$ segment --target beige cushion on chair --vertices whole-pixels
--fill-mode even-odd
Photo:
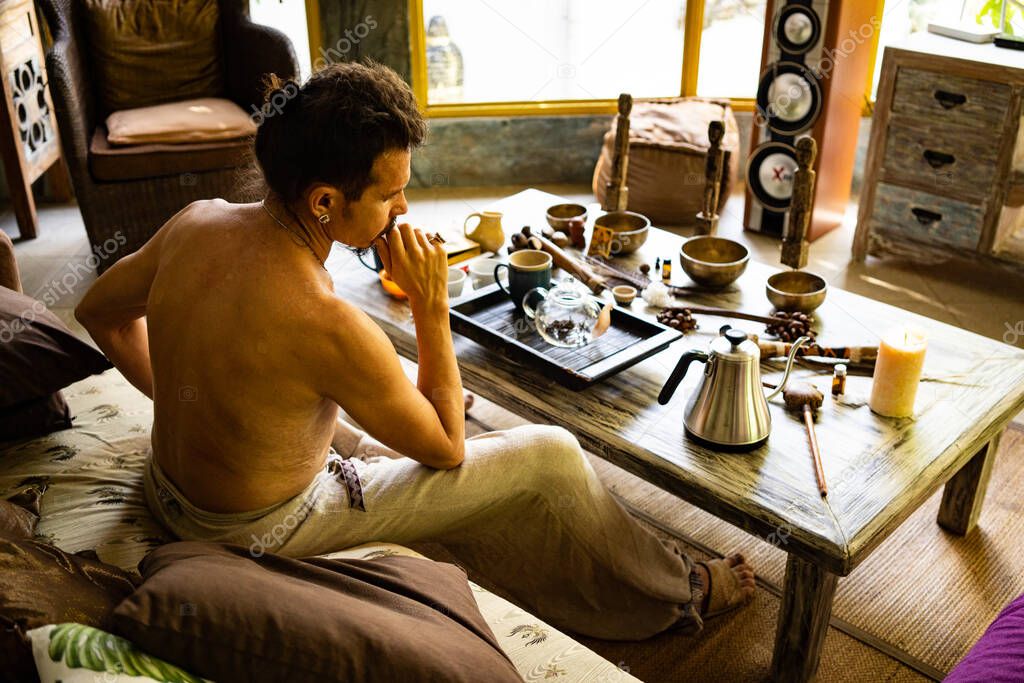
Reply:
[[[229,100],[218,98],[200,98],[114,112],[107,118],[108,140],[112,145],[206,142],[244,138],[255,134],[257,127],[249,115],[237,105]]]

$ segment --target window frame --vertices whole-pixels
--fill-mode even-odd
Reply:
[[[577,115],[609,115],[617,112],[617,99],[526,101],[517,101],[485,103],[429,104],[427,89],[426,39],[423,12],[423,0],[408,0],[412,89],[422,112],[429,118],[454,117]],[[683,43],[683,66],[680,78],[680,96],[696,96],[701,43],[706,0],[688,0],[686,6]],[[878,55],[879,31],[875,31],[870,40],[871,57],[864,91],[865,95],[863,113],[867,117],[873,112],[872,79]],[[720,98],[729,100],[734,112],[752,112],[755,108],[755,98]],[[885,0],[875,0],[875,16],[881,19],[884,15]]]

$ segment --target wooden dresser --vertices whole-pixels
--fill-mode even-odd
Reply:
[[[885,50],[869,146],[853,251],[855,260],[863,260],[866,255],[897,255],[935,262],[955,255],[1024,271],[1024,128],[1021,124],[1024,83],[1024,52],[968,43],[921,33],[900,47]]]

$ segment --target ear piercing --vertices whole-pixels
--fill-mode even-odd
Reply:
[[[330,217],[329,215],[325,213],[318,216],[318,221],[322,224],[326,224],[330,221]]]

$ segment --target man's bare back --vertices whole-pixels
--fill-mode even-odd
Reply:
[[[447,319],[446,262],[443,248],[429,243],[423,233],[404,224],[382,236],[394,215],[405,211],[404,196],[395,209],[394,190],[372,187],[366,192],[357,217],[364,225],[354,239],[358,246],[374,243],[395,279],[408,294],[422,349],[418,384],[409,382],[385,333],[360,310],[333,295],[331,278],[322,266],[334,237],[278,221],[269,204],[234,205],[218,199],[193,203],[173,218],[142,249],[114,265],[87,294],[75,313],[129,381],[154,398],[153,453],[159,465],[193,504],[211,512],[251,511],[279,503],[302,491],[322,468],[336,428],[339,405],[369,433],[393,449],[429,466],[448,469],[462,462],[464,431],[462,392]],[[381,175],[392,165],[387,189],[399,179],[398,196],[408,179],[408,152],[383,157]]]
[[[217,200],[193,204],[164,236],[160,262],[150,291],[147,313],[154,386],[153,450],[159,464],[195,505],[211,511],[251,510],[279,502],[301,491],[322,467],[334,432],[339,406],[315,391],[312,376],[324,365],[315,343],[321,332],[317,316],[330,315],[334,325],[352,325],[349,319],[366,316],[332,297],[329,277],[309,253],[286,249],[280,242],[288,239],[258,205],[232,205]]]

